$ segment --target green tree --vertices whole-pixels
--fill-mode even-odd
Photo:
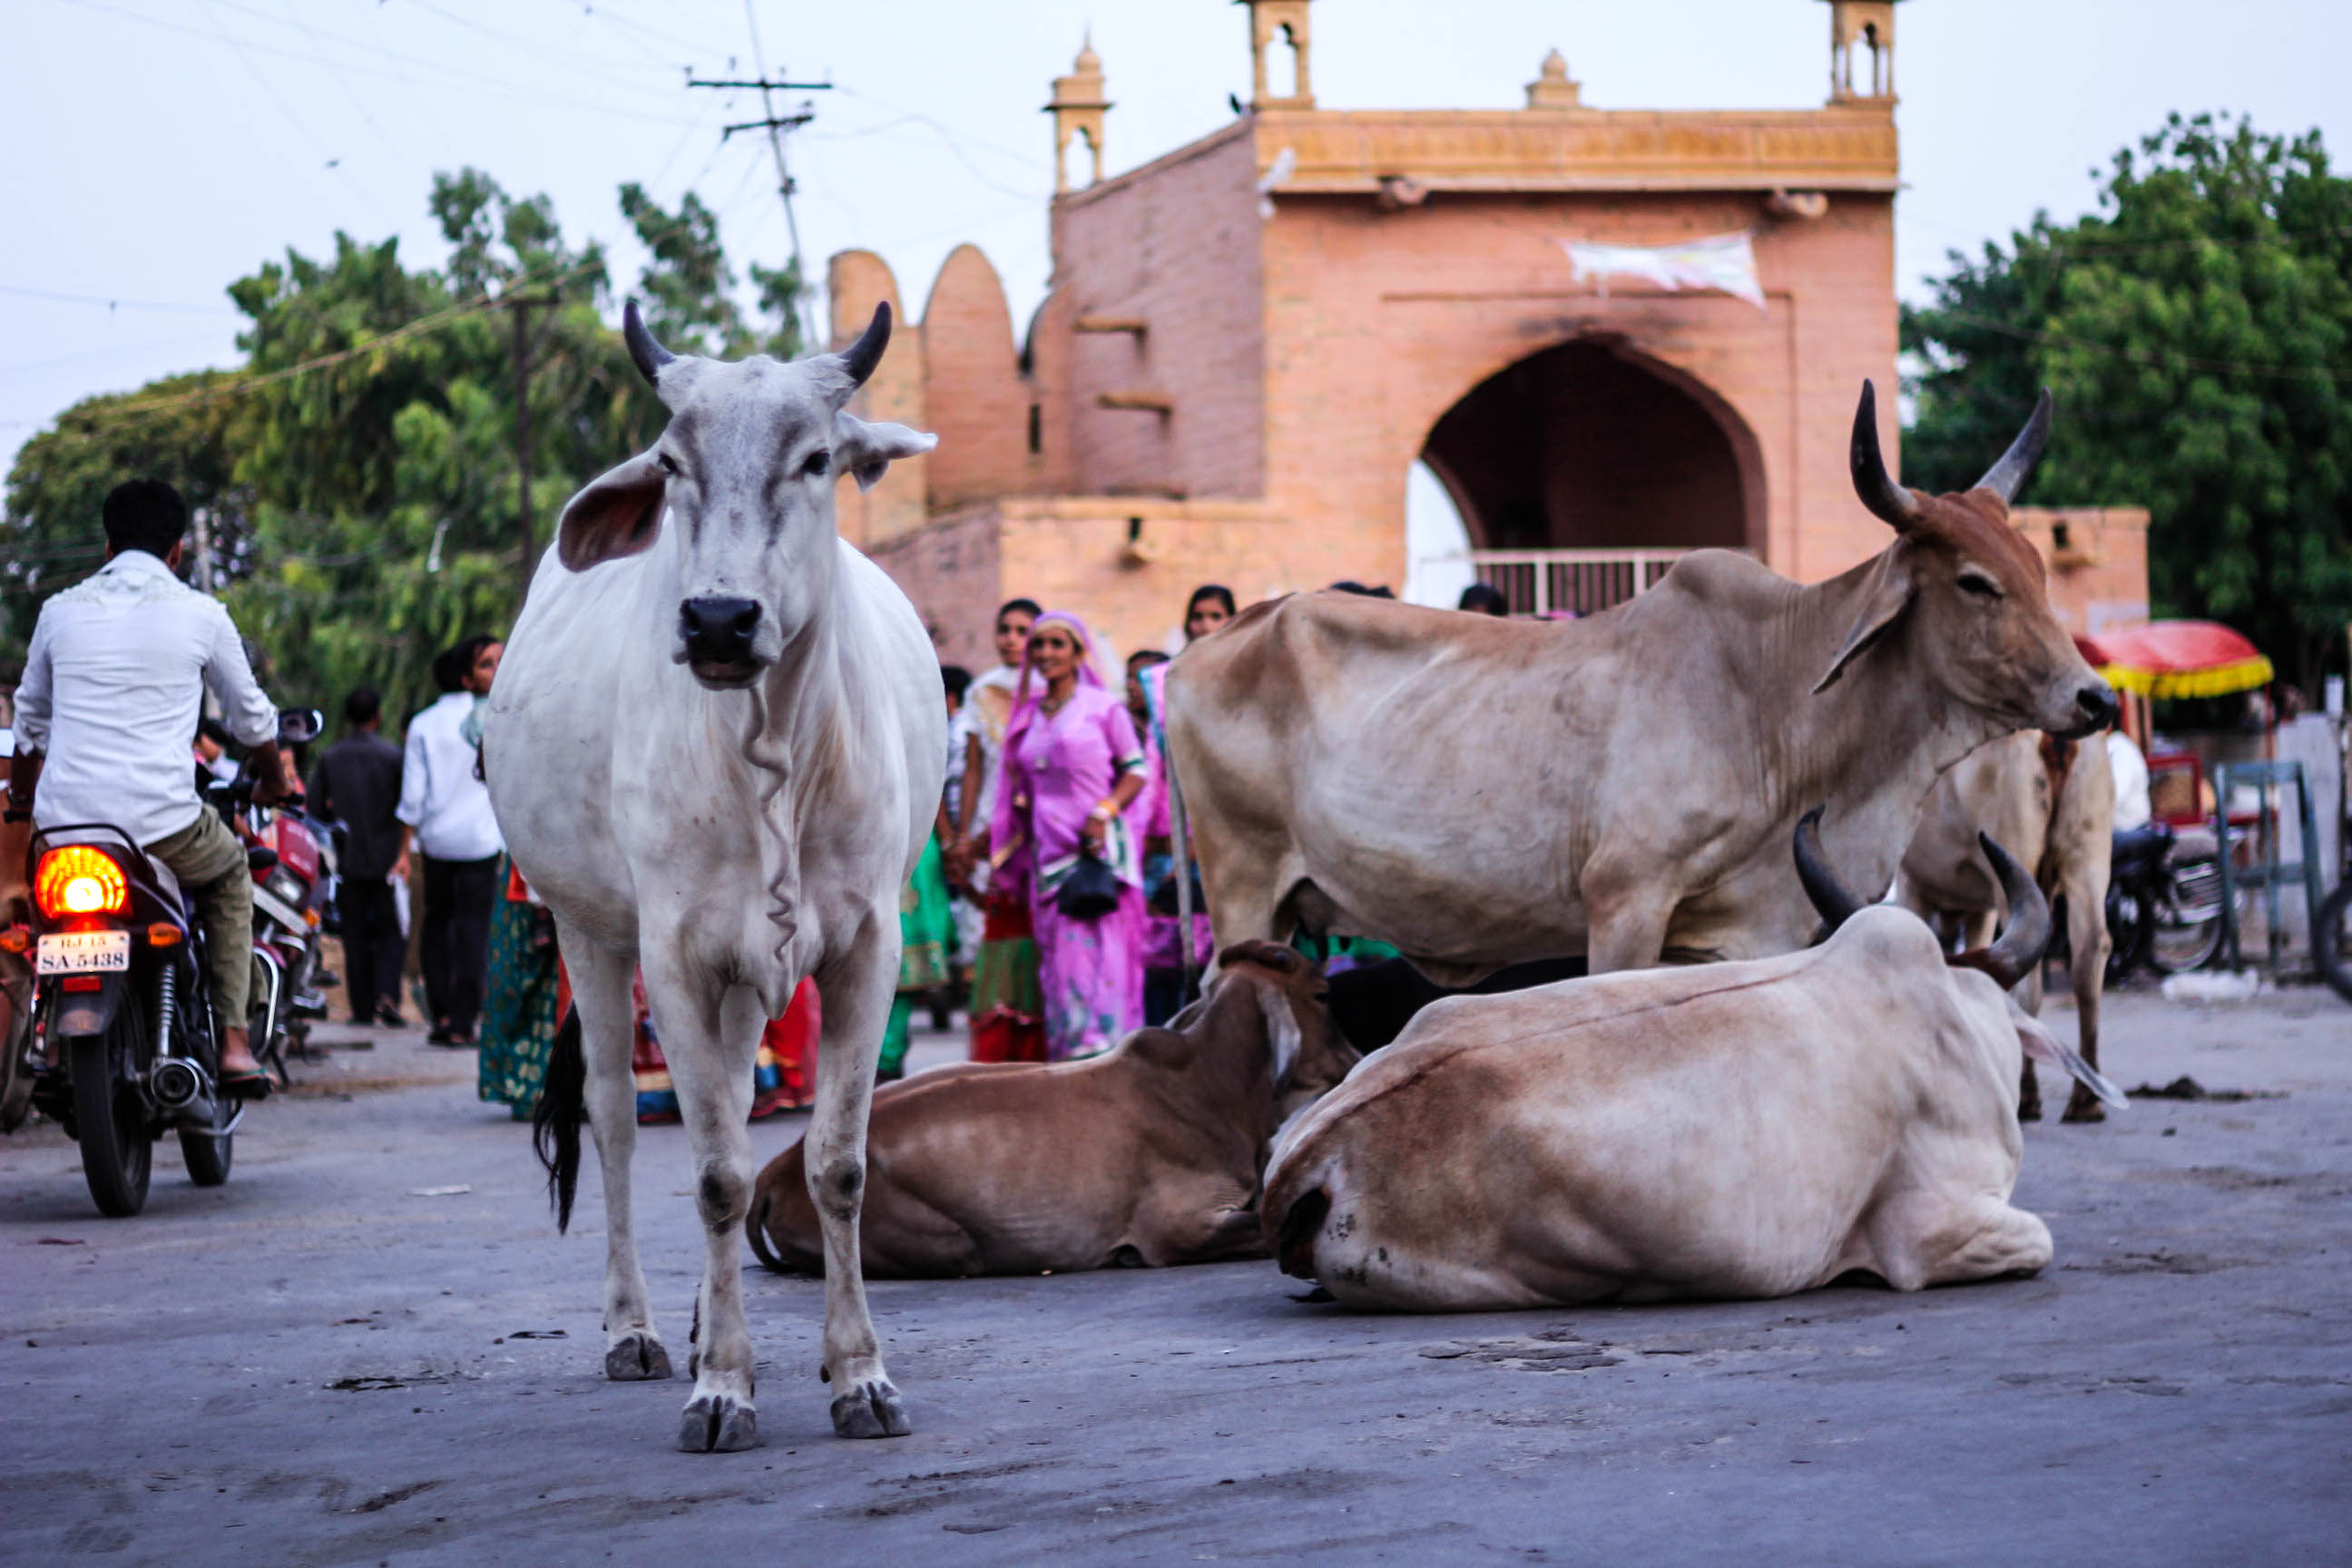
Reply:
[[[430,655],[472,631],[503,632],[519,608],[524,510],[543,549],[564,500],[600,471],[651,445],[667,417],[607,321],[613,308],[602,247],[567,242],[547,197],[512,198],[484,171],[437,175],[428,203],[450,251],[440,268],[407,267],[394,241],[367,245],[341,233],[324,259],[290,251],[229,287],[246,317],[243,372],[208,372],[78,405],[19,452],[0,527],[1,658],[20,660],[41,600],[100,563],[99,505],[112,484],[142,473],[172,479],[211,518],[224,598],[271,668],[270,691],[282,701],[331,705],[353,684],[375,685],[398,719],[430,701]],[[655,255],[645,279],[657,326],[681,352],[793,352],[798,271],[751,268],[762,310],[779,321],[763,332],[740,307],[714,216],[689,193],[674,215],[625,186],[621,205]],[[530,496],[519,494],[517,318],[525,323],[533,456]]]
[[[2241,627],[2312,696],[2326,668],[2342,663],[2344,628],[2352,621],[2352,182],[2334,174],[2317,132],[2291,140],[2260,133],[2244,120],[2173,116],[2162,130],[2116,155],[2094,213],[2063,226],[2046,216],[1972,260],[1956,252],[1929,307],[1904,310],[1902,344],[1916,359],[1917,420],[1905,440],[1906,479],[1937,489],[1967,486],[2010,437],[2039,384],[2052,385],[2061,409],[2050,447],[2023,500],[2054,505],[2137,503],[2151,510],[2150,583],[2156,615],[2209,616]]]
[[[135,393],[98,396],[76,404],[19,448],[8,478],[7,504],[0,523],[0,663],[12,672],[20,668],[40,605],[50,595],[80,580],[103,563],[102,503],[106,493],[129,477],[164,479],[204,512],[218,581],[226,581],[249,568],[253,546],[250,489],[234,478],[235,449],[228,432],[234,403],[218,393],[230,374],[209,371],[162,379]]]
[[[797,310],[803,286],[796,259],[779,270],[751,264],[761,313],[770,319],[764,331],[747,317],[731,294],[736,281],[720,243],[716,216],[689,191],[675,213],[663,209],[640,185],[631,182],[619,187],[619,206],[652,258],[639,279],[646,326],[672,352],[738,358],[760,353],[788,360],[803,352]]]

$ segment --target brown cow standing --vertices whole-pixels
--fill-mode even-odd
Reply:
[[[1183,1264],[1264,1254],[1255,1201],[1270,1140],[1285,1117],[1339,1083],[1358,1057],[1328,1024],[1320,971],[1287,948],[1254,942],[1225,949],[1212,994],[1176,1019],[1181,1029],[1144,1028],[1097,1058],[1055,1064],[962,1064],[880,1088],[872,1103],[861,1236],[864,1269],[868,1277],[944,1278]],[[817,1221],[804,1183],[803,1145],[794,1143],[759,1174],[745,1226],[754,1250],[770,1268],[815,1274],[824,1268]]]

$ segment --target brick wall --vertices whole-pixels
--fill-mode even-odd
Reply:
[[[2061,623],[2071,631],[2094,635],[2105,628],[2140,624],[2150,618],[2147,542],[2149,513],[2138,508],[2017,509],[2011,512],[2011,521],[2033,542],[2049,568],[2048,594]]]
[[[1052,217],[1056,295],[1039,326],[1059,352],[1037,364],[1039,381],[1055,397],[1059,436],[1072,446],[1055,489],[1080,493],[1240,498],[1262,494],[1265,443],[1256,175],[1245,120],[1100,186],[1055,199]],[[1101,407],[1097,396],[1136,391],[1165,394],[1174,404],[1171,414]],[[1140,318],[1146,333],[1076,331],[1080,320]]]
[[[838,351],[865,331],[878,303],[888,302],[895,317],[893,338],[876,371],[848,406],[852,416],[871,421],[901,423],[918,429],[927,429],[924,403],[924,349],[921,335],[906,315],[894,276],[881,258],[868,251],[849,251],[835,255],[828,267],[832,347]],[[862,492],[846,474],[836,484],[836,515],[843,536],[864,547],[921,526],[928,518],[928,456],[896,461],[873,490]]]
[[[1028,388],[1023,379],[1003,284],[980,248],[966,243],[950,253],[933,285],[919,326],[924,377],[924,412],[940,444],[929,459],[928,504],[931,513],[944,512],[982,499],[1035,489],[1027,446]]]

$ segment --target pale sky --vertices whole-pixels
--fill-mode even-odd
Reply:
[[[9,0],[0,67],[0,467],[24,439],[77,399],[178,371],[237,363],[226,284],[289,247],[325,256],[338,227],[371,241],[396,232],[410,265],[438,262],[444,250],[424,205],[433,173],[473,163],[517,194],[550,193],[569,236],[606,239],[624,291],[641,263],[614,200],[622,181],[646,182],[667,205],[692,187],[718,210],[732,258],[780,263],[790,251],[764,142],[719,129],[758,114],[756,96],[687,89],[684,74],[748,74],[754,58],[745,0]],[[950,247],[975,240],[1003,275],[1018,328],[1044,295],[1051,125],[1039,110],[1089,26],[1108,77],[1110,168],[1131,167],[1228,121],[1227,92],[1249,93],[1245,16],[1226,0],[750,0],[771,70],[836,86],[812,95],[818,120],[792,142],[803,242],[816,278],[832,251],[863,246],[885,256],[916,310]],[[1897,205],[1899,287],[1914,299],[1948,248],[2005,234],[2041,207],[2069,217],[2091,205],[2095,168],[2177,110],[2245,110],[2271,132],[2320,129],[2340,157],[2352,151],[2352,111],[2340,78],[2352,51],[2352,4],[2328,0],[1911,0],[1899,11],[1896,45],[1906,189]],[[1558,46],[1596,108],[1804,107],[1826,94],[1828,10],[1816,0],[1322,0],[1314,6],[1314,88],[1325,107],[1517,107],[1545,50]]]

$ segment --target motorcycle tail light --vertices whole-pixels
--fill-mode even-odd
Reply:
[[[36,904],[43,916],[51,920],[90,915],[125,915],[130,910],[128,881],[120,865],[102,850],[88,845],[69,845],[52,849],[43,855],[35,879]]]
[[[33,934],[29,928],[21,924],[9,926],[5,931],[0,931],[0,951],[20,955],[30,950],[33,945]]]

